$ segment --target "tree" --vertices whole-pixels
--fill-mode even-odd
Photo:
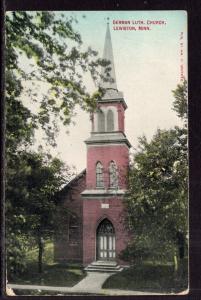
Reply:
[[[97,52],[92,50],[90,47],[85,51],[81,51],[82,40],[80,35],[73,30],[73,24],[77,21],[71,17],[67,18],[64,14],[57,15],[52,12],[23,12],[10,12],[6,14],[6,95],[7,117],[7,138],[8,148],[11,142],[15,137],[19,146],[25,142],[30,142],[30,138],[33,137],[33,129],[41,128],[45,131],[50,143],[54,144],[54,137],[57,129],[58,119],[66,126],[71,122],[75,106],[79,105],[84,109],[90,111],[96,108],[96,101],[101,95],[101,89],[92,95],[88,93],[83,81],[84,74],[89,72],[97,86],[99,81],[100,75],[97,68],[99,66],[105,66],[105,73],[109,70],[109,64],[110,62],[97,58]],[[32,102],[35,106],[35,113],[29,109]],[[22,96],[27,99],[27,106],[22,100]],[[41,82],[45,90],[41,93]]]
[[[42,271],[43,242],[53,237],[55,227],[58,227],[58,222],[55,218],[57,210],[57,199],[56,194],[64,183],[70,179],[70,170],[59,160],[43,153],[22,152],[16,168],[6,170],[9,172],[8,181],[7,197],[9,200],[7,207],[7,233],[9,246],[8,251],[9,254],[8,265],[12,272],[17,273],[22,266],[20,261],[16,263],[16,259],[22,259],[31,242],[37,245],[39,251],[38,254],[38,260],[39,272],[43,272]]]
[[[184,247],[186,240],[188,225],[187,219],[188,213],[188,200],[187,147],[187,133],[186,124],[182,127],[178,127],[168,130],[158,130],[149,143],[145,136],[139,139],[139,149],[134,158],[134,162],[131,168],[129,176],[129,185],[127,194],[125,198],[128,214],[128,224],[135,234],[135,238],[127,249],[124,254],[133,259],[139,258],[152,257],[166,258],[171,256],[182,258],[184,257]],[[187,114],[185,110],[187,107],[186,103],[187,99],[186,86],[186,80],[183,85],[179,85],[173,93],[176,97],[174,103],[174,110],[176,110],[179,116],[186,118]]]
[[[180,118],[186,122],[187,120],[187,112],[188,114],[187,108],[187,104],[188,90],[187,81],[188,80],[184,79],[183,83],[178,85],[176,89],[177,90],[172,91],[175,99],[174,98],[173,105],[173,110],[176,111],[177,114],[179,118]]]
[[[23,256],[26,250],[29,235],[38,236],[39,258],[39,269],[41,269],[42,253],[41,240],[47,237],[47,232],[52,232],[53,226],[53,213],[55,205],[53,196],[62,184],[62,163],[58,160],[50,158],[44,153],[33,153],[29,148],[34,142],[36,129],[40,129],[44,132],[48,144],[55,146],[55,136],[60,122],[67,126],[72,120],[76,105],[89,112],[96,108],[96,101],[104,92],[100,89],[92,95],[88,93],[83,80],[85,73],[89,72],[98,87],[99,77],[98,66],[105,66],[106,73],[109,69],[109,62],[99,59],[96,52],[89,48],[83,52],[81,36],[73,29],[76,19],[72,17],[67,18],[62,12],[58,14],[51,12],[26,12],[16,11],[6,13],[6,67],[5,71],[6,79],[6,189],[6,216],[8,264],[10,271],[15,272],[23,269]],[[70,175],[68,170],[65,181],[67,181]]]

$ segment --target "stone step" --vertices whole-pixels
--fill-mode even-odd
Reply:
[[[90,272],[94,272],[109,273],[113,273],[120,272],[124,269],[123,268],[117,269],[110,269],[96,268],[85,268],[85,271]]]
[[[116,261],[95,261],[90,264],[98,266],[100,265],[103,266],[112,266],[113,267],[118,265]]]
[[[96,266],[91,265],[87,266],[88,269],[92,268],[93,270],[93,268],[97,269],[112,270],[117,270],[121,268],[120,266],[112,267],[100,266]]]
[[[115,262],[107,261],[95,261],[88,265],[85,269],[85,271],[92,272],[109,272],[113,273],[122,271],[124,269]]]
[[[116,270],[114,269],[118,269],[121,267],[117,265],[118,266],[108,266],[102,265],[104,266],[98,265],[94,265],[92,264],[87,267],[91,268],[95,268],[99,269],[99,268],[107,270],[113,269]]]

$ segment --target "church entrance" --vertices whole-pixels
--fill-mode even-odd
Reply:
[[[97,229],[97,260],[103,260],[110,261],[115,260],[115,233],[114,228],[112,224],[108,219],[104,219],[99,225]]]

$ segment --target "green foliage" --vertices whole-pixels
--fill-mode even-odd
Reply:
[[[37,245],[39,238],[47,239],[52,236],[56,225],[55,215],[57,208],[57,201],[56,194],[64,183],[70,179],[70,171],[61,161],[43,153],[34,153],[22,151],[23,152],[18,152],[18,157],[13,155],[7,171],[6,216],[7,239],[8,257],[8,270],[15,273],[22,271],[24,266],[23,257],[31,244]],[[11,165],[15,163],[15,167]]]
[[[188,265],[186,261],[183,261],[179,271],[176,275],[175,273],[173,264],[160,262],[155,263],[147,261],[143,261],[145,262],[138,264],[133,267],[126,269],[121,272],[117,273],[110,277],[104,282],[103,287],[105,289],[117,289],[139,291],[148,292],[167,293],[177,293],[187,289],[188,287]]]
[[[178,85],[176,90],[173,91],[173,94],[175,99],[173,103],[173,110],[176,111],[176,112],[178,116],[186,121],[187,121],[187,105],[188,89],[187,82],[185,79],[183,83]]]
[[[47,240],[44,245],[43,263],[49,265],[55,264],[54,263],[54,246],[53,242],[50,241],[52,240]],[[33,244],[29,243],[29,248],[27,252],[26,253],[25,259],[26,263],[37,263],[38,257],[38,251],[37,246],[36,248],[34,241]]]
[[[17,273],[11,272],[8,274],[8,278],[9,282],[21,284],[35,284],[39,285],[62,286],[72,286],[78,282],[85,277],[85,273],[82,268],[78,264],[73,266],[66,265],[65,263],[60,264],[53,262],[53,243],[47,240],[44,245],[43,273],[41,274],[38,273],[38,263],[37,265],[38,257],[38,250],[35,246],[31,249],[30,244],[31,246],[30,240],[28,246],[26,250],[26,254],[23,258],[24,268]],[[18,294],[23,294],[20,290]]]
[[[14,233],[10,230],[7,230],[6,247],[7,245],[7,268],[9,277],[11,274],[11,278],[16,276],[17,277],[24,271],[26,267],[26,262],[25,264],[24,258],[26,254],[26,246],[27,242],[18,231],[18,233]]]
[[[177,249],[174,249],[172,243],[166,238],[165,233],[165,231],[163,237],[161,233],[161,235],[156,237],[154,232],[150,231],[149,227],[148,229],[147,227],[147,231],[142,233],[138,235],[136,235],[135,239],[131,241],[127,247],[121,254],[122,259],[129,262],[130,264],[135,265],[141,263],[142,263],[147,260],[150,259],[154,262],[159,261],[163,262],[172,261],[172,251]]]
[[[54,144],[54,136],[57,129],[57,121],[58,119],[66,125],[70,123],[73,115],[75,106],[78,105],[82,108],[89,111],[94,110],[96,106],[96,102],[102,92],[100,89],[98,93],[90,95],[87,91],[83,81],[84,73],[90,73],[97,86],[99,81],[100,75],[96,68],[100,66],[106,66],[106,72],[109,62],[97,58],[97,52],[89,48],[83,52],[81,47],[82,43],[81,36],[72,28],[76,20],[71,17],[68,18],[61,14],[59,15],[52,12],[27,12],[17,11],[13,12],[7,12],[6,17],[6,94],[7,116],[7,138],[8,142],[12,142],[12,137],[20,137],[19,142],[24,138],[23,142],[30,142],[31,137],[33,137],[33,129],[38,128],[42,128],[46,133],[49,143]],[[35,103],[37,109],[34,113],[30,109],[29,103]],[[41,81],[46,90],[41,96]],[[21,98],[25,98],[28,103],[25,108]],[[30,82],[32,83],[32,88],[27,88]]]
[[[16,273],[24,270],[24,255],[31,245],[38,244],[40,261],[42,264],[43,242],[53,234],[55,223],[57,193],[63,184],[69,180],[70,172],[59,159],[55,159],[42,152],[35,153],[29,149],[34,142],[35,134],[38,129],[45,133],[46,142],[55,147],[55,136],[58,130],[59,121],[68,126],[71,121],[77,104],[83,109],[92,112],[96,107],[96,102],[104,92],[100,89],[91,96],[87,91],[82,78],[89,72],[98,87],[99,77],[98,66],[105,66],[107,71],[109,62],[99,59],[96,52],[89,47],[87,50],[82,50],[82,42],[80,34],[73,29],[76,21],[73,17],[67,17],[62,14],[51,12],[36,12],[16,11],[6,13],[6,67],[5,71],[6,81],[6,177],[6,216],[8,273]]]
[[[145,136],[139,139],[139,149],[134,156],[134,162],[131,167],[128,181],[129,185],[128,191],[125,200],[128,212],[128,217],[127,222],[131,231],[135,234],[134,240],[123,253],[124,258],[137,261],[148,257],[164,259],[166,257],[167,259],[176,254],[183,259],[186,241],[188,225],[187,221],[188,211],[188,198],[187,145],[187,130],[185,124],[183,128],[178,127],[168,130],[158,130],[149,143]],[[183,86],[179,85],[173,94],[181,101],[176,105],[179,112],[183,111],[182,116],[184,116],[185,112],[184,108],[180,108],[180,104],[186,107],[186,99],[180,100],[186,95],[184,91],[186,88],[186,81]]]

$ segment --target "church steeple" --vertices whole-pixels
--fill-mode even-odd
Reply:
[[[112,44],[110,30],[109,26],[109,22],[108,21],[107,26],[105,40],[103,56],[104,61],[105,60],[110,61],[110,65],[108,66],[106,66],[110,68],[110,70],[108,73],[108,78],[110,78],[109,82],[108,80],[107,82],[102,80],[101,83],[101,87],[105,89],[113,89],[117,90],[116,78],[114,61]],[[101,75],[105,77],[105,76],[107,77],[106,73],[105,72],[105,67],[102,67],[102,70]]]
[[[110,31],[108,22],[107,25],[103,55],[103,58],[111,63],[110,66],[109,76],[113,79],[107,82],[101,81],[102,86],[105,90],[102,97],[97,104],[97,110],[93,113],[91,117],[92,127],[91,135],[85,142],[88,146],[93,147],[102,147],[110,149],[110,147],[114,147],[116,152],[117,146],[121,147],[125,147],[126,151],[130,148],[130,144],[125,134],[124,122],[125,112],[127,106],[124,100],[122,91],[118,91],[116,81],[114,62],[113,52]],[[101,71],[104,72],[104,69]]]

